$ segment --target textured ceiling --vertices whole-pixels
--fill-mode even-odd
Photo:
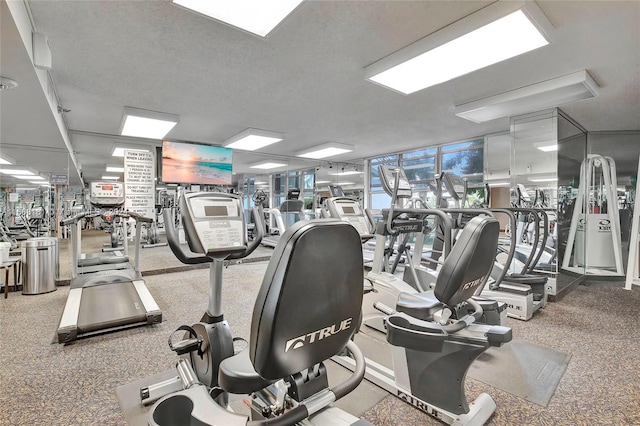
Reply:
[[[28,1],[37,30],[47,35],[53,56],[52,73],[63,107],[71,111],[64,115],[86,181],[101,177],[106,165],[116,165],[110,154],[114,145],[125,142],[156,146],[159,141],[136,141],[118,136],[124,105],[176,114],[182,119],[168,135],[168,139],[218,144],[249,126],[284,133],[287,139],[254,153],[234,153],[234,170],[239,174],[251,172],[246,165],[272,156],[289,157],[289,169],[319,165],[292,157],[295,151],[331,140],[357,146],[354,152],[337,157],[336,161],[362,164],[364,157],[454,141],[508,129],[508,118],[477,125],[454,116],[455,105],[587,68],[601,88],[599,97],[562,108],[565,112],[588,130],[640,130],[640,2],[539,1],[539,5],[554,26],[551,45],[406,97],[364,80],[364,67],[490,3],[481,1],[306,1],[265,40],[162,1]],[[2,32],[4,50],[5,27]]]

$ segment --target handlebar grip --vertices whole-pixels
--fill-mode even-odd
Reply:
[[[243,252],[235,254],[230,255],[227,259],[231,260],[234,259],[238,259],[246,257],[252,253],[259,245],[264,235],[264,218],[257,207],[252,207],[252,217],[254,221],[255,226],[256,234],[255,238],[248,244],[247,248]]]
[[[126,217],[132,217],[137,221],[141,222],[152,223],[154,219],[143,216],[135,212],[131,211],[127,211],[125,212],[120,213],[116,214],[119,216]]]
[[[77,222],[82,218],[86,216],[88,214],[85,212],[81,212],[76,215],[63,220],[60,222],[61,226],[64,226],[76,223]]]
[[[198,264],[211,262],[211,259],[206,256],[196,254],[185,248],[183,245],[179,244],[179,239],[171,215],[171,211],[166,208],[163,214],[167,239],[169,246],[174,254],[182,263],[189,264]]]

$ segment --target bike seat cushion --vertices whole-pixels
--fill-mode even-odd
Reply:
[[[433,290],[420,293],[401,293],[396,304],[396,311],[405,313],[410,316],[423,320],[430,320],[433,314],[436,311],[441,309],[443,305],[435,296]]]
[[[437,278],[434,293],[438,300],[449,306],[454,306],[472,297],[491,269],[494,263],[497,250],[500,227],[496,219],[484,216],[476,216],[467,223],[443,264]]]
[[[254,307],[249,345],[250,358],[258,374],[267,379],[279,379],[304,370],[342,351],[357,328],[363,293],[363,262],[360,236],[352,225],[336,219],[318,219],[311,221],[300,221],[288,228],[279,240],[273,253]]]
[[[249,394],[262,389],[276,381],[274,380],[268,380],[261,377],[255,370],[250,360],[248,347],[231,357],[224,359],[220,364],[218,375],[219,386],[227,392],[235,394]]]

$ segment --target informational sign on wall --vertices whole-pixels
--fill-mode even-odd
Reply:
[[[125,150],[124,155],[124,159],[125,205],[125,209],[145,216],[151,218],[155,217],[155,183],[154,179],[155,175],[153,153],[147,151]]]
[[[66,175],[52,174],[50,176],[50,183],[54,185],[67,185],[68,183],[68,176]]]

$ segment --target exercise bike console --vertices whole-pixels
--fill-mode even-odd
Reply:
[[[229,255],[246,251],[247,247],[247,240],[241,203],[239,199],[209,194],[202,196],[204,194],[188,194],[184,199],[184,205],[188,210],[188,214],[183,215],[183,223],[187,241],[191,251],[217,257],[221,256],[225,257]]]

